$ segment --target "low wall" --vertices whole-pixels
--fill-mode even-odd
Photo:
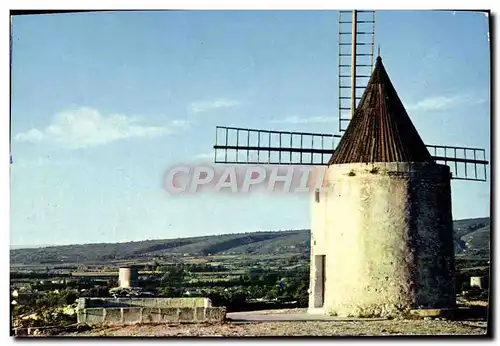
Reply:
[[[95,308],[130,308],[134,307],[141,308],[186,308],[211,307],[211,302],[209,298],[196,297],[194,298],[93,298],[85,297],[78,300],[78,309]]]
[[[226,308],[212,307],[209,298],[195,298],[80,298],[78,302],[77,315],[78,319],[78,323],[84,323],[89,325],[108,324],[112,325],[121,324],[154,323],[176,322],[181,323],[224,322],[226,315]]]
[[[226,309],[221,307],[184,307],[152,308],[148,307],[108,308],[99,307],[101,308],[88,308],[82,309],[77,311],[78,323],[84,323],[88,325],[112,325],[135,324],[162,323],[183,323],[224,322],[226,315]]]

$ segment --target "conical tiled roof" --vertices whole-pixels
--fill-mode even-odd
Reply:
[[[333,154],[328,164],[337,164],[367,162],[429,162],[433,161],[431,156],[408,115],[391,82],[380,57],[377,57],[376,64],[364,93],[350,123]]]

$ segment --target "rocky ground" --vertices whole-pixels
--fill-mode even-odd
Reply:
[[[142,337],[251,337],[262,336],[266,337],[279,336],[350,336],[423,335],[487,335],[487,322],[483,320],[467,321],[453,321],[440,318],[430,318],[406,320],[402,319],[344,319],[328,316],[312,316],[307,314],[307,309],[280,309],[278,310],[269,310],[231,313],[227,314],[228,322],[221,324],[173,324],[114,326],[90,327],[82,325],[65,331],[41,332],[35,334],[41,336],[56,335],[70,337],[137,336]]]
[[[371,336],[394,335],[485,335],[487,331],[487,321],[451,321],[440,319],[426,318],[422,320],[386,320],[374,319],[343,321],[324,320],[310,321],[277,321],[241,322],[229,321],[223,324],[173,324],[151,325],[139,325],[115,327],[101,327],[82,332],[59,334],[65,336],[92,337],[113,336],[166,337],[243,337],[266,336]],[[279,314],[298,315],[306,311],[303,309],[284,309],[253,312],[247,313],[254,315],[275,315]]]
[[[393,335],[485,335],[487,330],[486,322],[456,322],[429,320],[410,320],[396,321],[360,321],[341,322],[323,321],[263,322],[241,323],[228,323],[217,325],[198,325],[194,324],[172,325],[136,325],[132,326],[99,328],[81,333],[67,334],[64,336],[92,337],[117,336],[162,337],[242,337],[265,336],[370,336]]]

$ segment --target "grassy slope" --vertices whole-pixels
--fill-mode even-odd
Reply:
[[[309,230],[295,230],[291,231],[259,232],[219,235],[199,237],[140,241],[136,242],[118,243],[85,244],[81,245],[54,246],[34,249],[14,249],[10,251],[11,263],[20,263],[29,264],[44,261],[54,261],[51,263],[71,262],[104,261],[115,259],[129,259],[162,255],[175,255],[187,253],[197,255],[232,253],[276,254],[285,252],[294,253],[307,253],[309,249]],[[472,255],[489,253],[490,218],[479,218],[474,219],[458,220],[454,222],[457,253]]]

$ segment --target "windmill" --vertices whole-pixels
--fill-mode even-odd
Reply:
[[[425,145],[411,121],[391,82],[379,56],[373,69],[375,22],[375,11],[339,11],[339,98],[338,108],[339,134],[292,132],[217,126],[214,149],[216,163],[239,164],[306,165],[327,167],[325,193],[316,192],[312,201],[311,252],[311,274],[309,312],[335,314],[342,316],[387,316],[418,308],[450,308],[455,306],[453,236],[451,208],[451,190],[450,179],[477,181],[486,181],[486,168],[485,149],[438,145]]]

